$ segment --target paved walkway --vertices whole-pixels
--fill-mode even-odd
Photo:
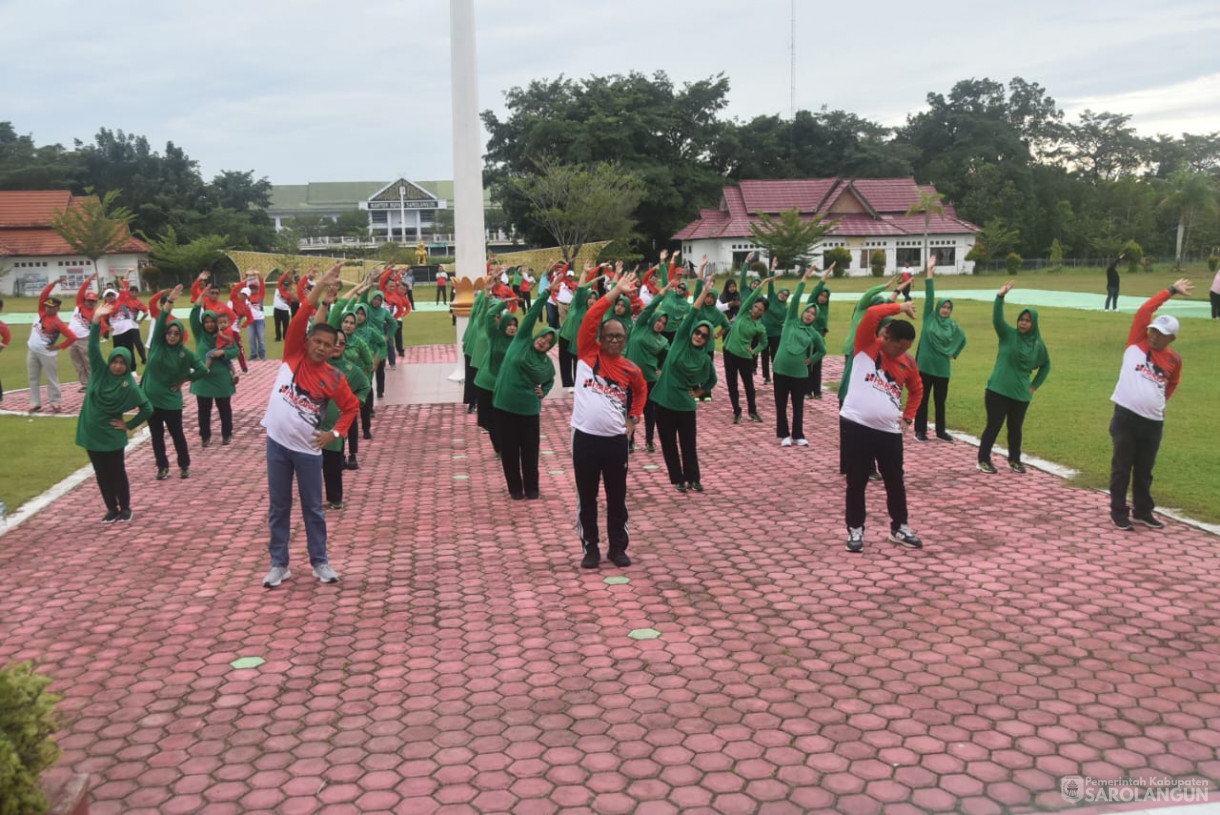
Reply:
[[[928,547],[915,553],[884,542],[883,490],[871,486],[868,549],[855,557],[844,552],[834,399],[809,404],[810,448],[779,448],[770,424],[732,426],[724,390],[699,412],[705,494],[678,494],[667,487],[659,453],[634,455],[630,482],[633,567],[581,571],[573,515],[566,403],[544,410],[543,499],[509,502],[488,444],[458,404],[383,405],[357,471],[348,475],[348,509],[330,515],[332,556],[343,581],[325,586],[308,577],[300,523],[293,534],[294,577],[274,592],[260,588],[267,564],[262,443],[257,426],[275,365],[257,363],[236,397],[236,444],[196,451],[192,479],[157,482],[147,444],[129,456],[136,519],[129,525],[100,526],[101,500],[89,481],[0,540],[0,660],[37,659],[63,696],[62,766],[94,774],[94,813],[358,812],[839,813],[1012,812],[1064,809],[1061,777],[1198,779],[1220,783],[1220,539],[1173,522],[1164,532],[1119,533],[1108,525],[1104,495],[1071,488],[1046,473],[978,475],[966,444],[910,444],[907,458],[913,521]],[[414,350],[408,361],[435,365],[453,360],[451,348]],[[771,416],[771,391],[764,389],[760,408]]]

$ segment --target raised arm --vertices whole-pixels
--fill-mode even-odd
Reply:
[[[1178,280],[1167,289],[1158,293],[1145,302],[1136,313],[1127,340],[1127,345],[1137,344],[1145,338],[1148,327],[1152,321],[1155,313],[1162,305],[1175,295],[1185,295],[1191,292],[1193,285],[1187,277]]]
[[[1010,335],[1014,330],[1011,326],[1007,324],[1004,318],[1004,299],[1007,293],[1014,287],[1016,281],[1009,281],[1001,287],[996,296],[993,307],[993,326],[998,336],[1002,339]]]

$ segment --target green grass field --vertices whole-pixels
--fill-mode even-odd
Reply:
[[[1059,308],[1039,308],[1042,332],[1052,356],[1051,377],[1032,403],[1025,425],[1024,451],[1080,471],[1075,483],[1103,490],[1108,482],[1110,397],[1132,315]],[[1183,382],[1168,408],[1165,435],[1156,469],[1154,494],[1161,506],[1178,508],[1199,520],[1220,523],[1220,507],[1214,500],[1220,492],[1220,447],[1210,442],[1220,391],[1220,321],[1186,319],[1175,347],[1185,359]],[[84,452],[73,444],[74,423],[70,420],[40,419],[34,422],[20,415],[0,417],[0,439],[7,465],[0,470],[0,497],[11,511],[88,462]],[[996,345],[989,302],[960,301],[955,313],[970,341],[954,369],[947,408],[950,427],[979,436],[984,425],[983,390],[994,361]],[[1018,287],[1096,293],[1099,303],[1104,299],[1104,276],[1100,269],[1026,273],[1016,277]],[[871,277],[832,280],[830,350],[839,353],[857,294],[876,283]],[[454,341],[448,314],[418,312],[407,321],[403,337],[408,345],[444,344]],[[25,344],[29,327],[11,324],[14,346],[0,353],[0,379],[8,390],[25,387]],[[1178,275],[1166,272],[1123,274],[1123,295],[1145,297],[1168,286]],[[944,289],[997,289],[1008,277],[991,275],[978,277],[946,276],[937,280]],[[1212,275],[1202,266],[1186,271],[1197,285],[1193,300],[1205,299]],[[6,314],[32,309],[33,301],[6,297]],[[60,356],[61,381],[74,388],[74,373],[65,354]],[[25,393],[5,397],[4,407],[24,410]],[[431,303],[434,287],[420,285],[415,292],[420,303]],[[1008,320],[1015,324],[1017,308],[1009,306]],[[914,286],[916,298],[922,300],[922,280]]]

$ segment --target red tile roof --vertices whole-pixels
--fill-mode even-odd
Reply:
[[[699,217],[673,236],[673,240],[748,237],[750,224],[759,222],[759,213],[772,214],[797,208],[805,218],[825,212],[843,195],[854,189],[856,195],[877,213],[878,219],[866,214],[852,214],[842,218],[832,231],[832,235],[860,237],[923,235],[923,215],[906,216],[906,212],[919,201],[919,190],[935,193],[932,185],[918,185],[913,178],[855,179],[830,178],[825,179],[773,180],[744,180],[737,185],[723,188],[721,208],[701,210]],[[929,225],[929,234],[955,234],[980,232],[980,228],[957,217],[953,207],[945,204],[945,217],[933,216]]]
[[[64,190],[49,191],[0,191],[0,256],[55,256],[79,254],[50,227],[50,223],[56,214],[83,200]],[[119,248],[108,254],[147,254],[151,249],[142,241],[128,234],[126,242]]]

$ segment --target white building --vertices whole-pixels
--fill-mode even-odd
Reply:
[[[755,246],[749,224],[760,224],[763,213],[775,219],[779,214],[796,208],[805,220],[822,213],[838,220],[826,239],[815,250],[813,264],[822,267],[821,253],[830,248],[845,247],[852,253],[852,265],[844,272],[849,275],[871,275],[869,256],[876,249],[886,253],[886,273],[892,273],[908,263],[917,268],[922,266],[924,214],[906,215],[919,200],[919,190],[935,194],[934,186],[916,184],[913,178],[861,179],[832,178],[789,180],[748,180],[724,188],[719,208],[701,210],[699,218],[673,236],[681,243],[685,259],[697,263],[706,254],[715,272],[738,267]],[[972,273],[974,263],[965,259],[981,230],[975,224],[957,218],[953,206],[944,205],[944,216],[933,214],[928,225],[930,252],[938,256],[938,273]]]
[[[47,191],[0,191],[0,294],[36,297],[48,283],[66,276],[67,282],[52,292],[72,298],[84,279],[96,271],[102,281],[114,280],[130,273],[129,282],[138,288],[141,284],[139,270],[150,249],[145,243],[131,236],[119,249],[98,259],[96,268],[91,260],[76,253],[49,225],[54,217],[82,200],[65,190]]]

